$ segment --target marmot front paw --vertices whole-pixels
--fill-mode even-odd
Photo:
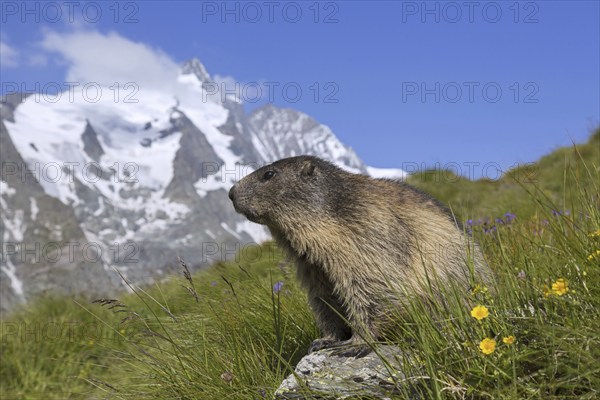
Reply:
[[[321,338],[313,341],[308,351],[309,354],[320,350],[329,348],[334,347],[339,345],[344,342],[339,340],[327,338]]]

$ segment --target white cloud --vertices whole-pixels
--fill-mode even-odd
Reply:
[[[222,76],[217,74],[213,76],[213,81],[218,85],[219,89],[231,99],[243,103],[256,103],[264,100],[268,98],[269,89],[264,80],[249,82],[242,82],[238,81],[233,77],[228,75],[226,76]]]
[[[96,83],[104,87],[110,87],[117,83],[122,87],[129,82],[135,83],[140,93],[147,91],[160,91],[172,94],[181,100],[192,99],[201,96],[202,90],[201,84],[193,79],[180,76],[180,66],[165,53],[144,43],[132,41],[114,32],[106,34],[95,31],[81,29],[63,33],[47,30],[43,34],[43,40],[38,44],[41,51],[29,56],[28,63],[35,66],[43,66],[48,60],[53,58],[50,53],[58,54],[59,62],[67,67],[65,82],[78,82],[82,86],[88,83]],[[254,103],[262,101],[267,97],[268,89],[262,82],[241,82],[230,76],[213,75],[213,80],[217,84],[219,93],[209,98],[215,97],[217,102],[224,100],[225,95],[231,100],[245,103]]]
[[[105,35],[94,31],[79,31],[67,33],[60,33],[49,31],[44,35],[41,45],[44,50],[59,53],[69,66],[66,79],[68,81],[83,83],[95,82],[103,86],[110,86],[116,82],[122,85],[129,82],[135,82],[141,90],[148,89],[171,89],[179,72],[179,66],[163,52],[152,48],[145,44],[132,41],[112,32]]]
[[[36,67],[45,67],[48,63],[48,59],[46,55],[39,53],[34,53],[36,54],[32,54],[28,55],[27,60],[28,65]]]
[[[226,88],[230,88],[231,89],[235,88],[236,83],[238,83],[236,79],[231,76],[227,75],[226,76],[222,76],[216,73],[213,77],[213,81],[220,86],[224,84]]]
[[[18,61],[19,55],[18,51],[2,41],[0,41],[0,64],[5,67],[18,67]]]
[[[231,75],[223,76],[215,74],[212,79],[213,81],[218,87],[223,96],[227,96],[231,100],[238,102],[243,102],[242,84],[236,80]]]

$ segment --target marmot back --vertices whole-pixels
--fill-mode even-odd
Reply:
[[[425,296],[427,286],[435,292],[442,286],[452,283],[468,288],[475,275],[486,281],[490,274],[477,248],[457,225],[448,211],[436,200],[405,183],[349,173],[328,162],[312,156],[300,156],[280,160],[257,170],[232,187],[229,194],[236,210],[250,220],[267,226],[276,240],[296,262],[300,281],[308,292],[309,301],[324,337],[314,342],[311,350],[347,343],[364,343],[362,337],[370,340],[379,339],[389,322],[390,310],[403,307],[403,296]]]

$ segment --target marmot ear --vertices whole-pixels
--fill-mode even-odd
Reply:
[[[316,165],[314,164],[309,160],[308,160],[303,163],[301,170],[301,175],[304,177],[311,177],[311,176],[315,175]]]

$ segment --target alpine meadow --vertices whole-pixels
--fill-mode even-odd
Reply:
[[[464,230],[475,237],[495,277],[489,286],[475,285],[466,295],[449,286],[441,300],[425,303],[414,301],[407,305],[408,315],[398,316],[397,330],[389,341],[403,350],[404,380],[390,367],[388,381],[397,390],[390,398],[458,399],[595,399],[600,397],[600,196],[600,129],[594,130],[587,142],[557,149],[533,163],[508,171],[497,179],[470,180],[445,170],[429,170],[409,175],[405,180],[447,204]],[[272,242],[242,247],[236,257],[191,274],[189,266],[196,260],[183,259],[171,261],[178,273],[150,286],[137,285],[122,277],[130,291],[116,298],[90,299],[65,295],[40,297],[4,316],[1,322],[0,398],[5,399],[270,399],[283,379],[290,374],[319,333],[305,295],[296,281],[294,268]],[[305,398],[312,398],[308,387]]]

